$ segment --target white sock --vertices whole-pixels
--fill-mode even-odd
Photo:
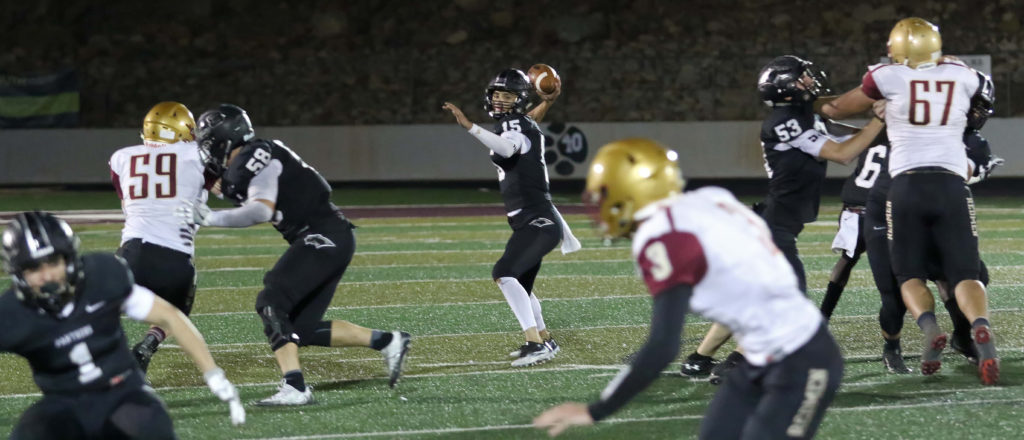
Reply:
[[[537,329],[540,333],[546,329],[546,325],[543,319],[542,314],[542,309],[538,299],[532,292],[529,296],[532,310],[535,321],[537,326]]]
[[[534,312],[530,302],[529,295],[517,279],[510,277],[500,277],[497,283],[507,302],[521,325],[522,331],[537,326],[534,316]]]

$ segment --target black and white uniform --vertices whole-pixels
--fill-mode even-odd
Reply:
[[[839,229],[832,243],[832,250],[836,252],[843,252],[850,260],[857,260],[865,250],[864,230],[865,226],[864,217],[869,192],[878,178],[884,171],[882,167],[888,152],[888,145],[878,141],[885,138],[883,134],[873,142],[871,146],[859,155],[857,165],[853,172],[844,182],[841,192],[841,200],[844,205],[839,217]]]
[[[967,184],[968,161],[962,139],[972,98],[979,90],[981,84],[978,74],[962,63],[942,61],[932,68],[916,70],[904,65],[873,65],[862,80],[862,91],[872,99],[886,99],[887,134],[891,142],[889,169],[892,179],[886,206],[887,230],[894,273],[900,285],[910,279],[928,279],[927,264],[933,254],[937,254],[942,264],[942,271],[952,287],[964,280],[979,280],[980,262],[973,198]]]
[[[256,139],[246,143],[222,176],[222,189],[226,198],[237,204],[256,203],[256,199],[273,200],[275,208],[271,221],[290,246],[264,277],[264,288],[257,296],[256,307],[257,313],[269,306],[280,316],[286,316],[293,329],[282,329],[291,340],[271,343],[275,350],[289,341],[302,345],[330,346],[330,321],[323,321],[323,316],[345,271],[353,256],[355,248],[354,227],[330,201],[331,188],[323,177],[280,141]],[[265,332],[270,338],[275,330],[265,325]]]
[[[799,289],[792,267],[773,243],[766,223],[723,188],[707,187],[655,202],[639,211],[635,217],[641,223],[633,239],[633,257],[654,300],[650,337],[631,365],[622,371],[602,393],[601,400],[588,406],[595,421],[607,417],[654,381],[678,353],[686,314],[689,310],[730,328],[745,356],[727,376],[712,400],[701,424],[700,439],[812,438],[840,384],[844,367],[840,351],[816,307]]]
[[[492,278],[496,280],[505,277],[517,278],[527,293],[531,292],[544,256],[556,247],[563,238],[563,220],[556,212],[551,200],[547,169],[544,157],[545,138],[534,120],[525,115],[512,113],[498,120],[493,131],[501,137],[511,140],[516,148],[508,158],[492,151],[489,156],[497,169],[500,190],[510,226],[513,232],[506,245],[504,253],[492,269]]]
[[[136,320],[144,319],[153,307],[154,294],[146,288],[134,285],[131,272],[122,261],[110,254],[89,254],[82,257],[82,277],[75,285],[74,299],[64,309],[59,318],[27,305],[18,299],[12,287],[0,296],[0,351],[13,353],[26,358],[33,372],[33,378],[44,397],[27,409],[11,433],[11,439],[171,439],[175,438],[171,420],[161,400],[144,383],[142,374],[129,350],[121,324],[121,312]]]
[[[769,177],[768,194],[759,210],[770,229],[774,243],[784,254],[796,273],[801,291],[806,292],[806,277],[803,265],[799,257],[796,244],[798,236],[805,224],[817,220],[822,186],[824,181],[827,167],[826,161],[818,157],[825,142],[830,139],[837,140],[834,136],[830,135],[825,123],[814,113],[810,104],[800,105],[777,104],[763,123],[760,136],[765,160],[765,168]]]

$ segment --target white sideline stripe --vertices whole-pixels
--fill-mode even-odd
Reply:
[[[392,437],[427,434],[437,434],[527,429],[533,428],[533,424],[518,424],[516,425],[495,425],[472,427],[446,428],[403,431],[370,432],[334,434],[325,434],[301,436],[248,438],[243,440],[303,440],[372,437],[379,437],[383,436]],[[918,408],[945,405],[987,404],[998,403],[1015,403],[1024,402],[1023,398],[1015,399],[984,399],[967,401],[918,403],[845,407],[829,407],[828,412],[858,412],[895,409]],[[698,420],[703,419],[703,415],[683,415],[681,416],[643,417],[633,418],[612,418],[601,421],[601,424],[609,424],[685,420]],[[543,436],[542,431],[538,431],[537,437]]]

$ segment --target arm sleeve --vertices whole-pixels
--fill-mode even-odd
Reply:
[[[211,226],[226,227],[247,227],[272,220],[273,212],[266,204],[253,200],[249,200],[238,208],[221,210],[211,212],[207,220]]]
[[[796,138],[789,141],[788,144],[806,153],[815,157],[819,157],[823,147],[829,138],[817,130],[811,129],[803,132]]]
[[[522,145],[518,145],[513,141],[503,135],[499,136],[475,124],[469,129],[469,133],[475,137],[488,148],[497,154],[503,157],[510,157],[518,152]]]
[[[122,312],[130,318],[137,321],[144,321],[152,309],[155,299],[155,295],[152,291],[145,287],[135,284],[126,300],[122,304]]]
[[[680,341],[690,298],[692,294],[692,285],[680,284],[668,288],[654,299],[649,339],[638,353],[632,365],[625,367],[607,386],[601,394],[601,399],[588,406],[591,417],[596,421],[606,418],[623,406],[648,386],[660,375],[661,371],[675,359],[680,349]]]

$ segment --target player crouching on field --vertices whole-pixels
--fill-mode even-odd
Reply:
[[[11,275],[13,283],[0,297],[0,352],[12,352],[27,359],[43,397],[26,410],[10,435],[14,439],[74,439],[89,438],[174,439],[173,426],[164,404],[143,381],[143,376],[127,347],[127,342],[121,323],[121,314],[158,326],[174,336],[183,350],[203,373],[209,388],[221,400],[230,403],[232,423],[244,424],[245,414],[236,390],[213,360],[202,337],[189,320],[176,308],[146,288],[134,283],[132,273],[122,260],[113,255],[100,253],[79,255],[79,240],[67,223],[48,213],[27,212],[19,214],[3,233],[2,258],[5,270]]]
[[[627,139],[603,146],[594,159],[586,181],[585,201],[597,205],[602,232],[609,237],[633,237],[633,256],[654,300],[649,339],[631,364],[610,382],[597,401],[587,405],[568,403],[549,409],[535,419],[533,424],[555,436],[571,425],[589,425],[612,414],[650,384],[677,356],[686,313],[691,310],[731,328],[745,353],[712,400],[701,427],[700,438],[812,438],[840,384],[844,361],[817,308],[800,290],[794,270],[773,242],[767,224],[726,190],[713,187],[682,193],[683,179],[673,151],[647,139]]]

